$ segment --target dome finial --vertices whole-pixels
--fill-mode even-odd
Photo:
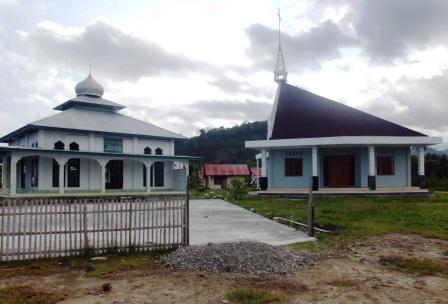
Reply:
[[[88,96],[101,97],[104,93],[104,87],[92,77],[92,64],[90,64],[89,73],[89,74],[86,79],[78,83],[75,87],[75,91],[77,96]]]

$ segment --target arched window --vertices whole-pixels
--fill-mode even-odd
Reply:
[[[75,151],[79,151],[79,144],[75,142],[73,142],[69,144],[69,149]]]
[[[152,149],[148,147],[144,148],[144,154],[152,154]]]
[[[163,154],[163,150],[160,148],[158,148],[155,150],[155,154],[158,155],[162,155]]]
[[[65,145],[62,141],[58,141],[54,143],[54,149],[59,150],[63,150],[65,149]]]

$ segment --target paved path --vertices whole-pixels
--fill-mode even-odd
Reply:
[[[203,199],[199,200],[192,200],[190,203],[190,241],[191,245],[204,244],[211,242],[249,241],[255,241],[267,243],[273,245],[283,245],[312,240],[305,234],[285,225],[276,222],[254,213],[235,205],[219,199]]]

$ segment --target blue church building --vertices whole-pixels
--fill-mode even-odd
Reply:
[[[424,192],[427,185],[425,175],[425,148],[429,145],[442,143],[442,138],[429,136],[321,96],[312,93],[287,83],[287,75],[281,45],[279,45],[276,70],[274,72],[274,78],[278,85],[272,111],[268,121],[268,130],[266,140],[246,141],[245,147],[261,151],[257,156],[257,166],[261,166],[261,179],[260,188],[271,192],[306,191],[311,185],[314,191],[347,192]],[[413,150],[418,156],[419,187],[411,187],[411,154]]]

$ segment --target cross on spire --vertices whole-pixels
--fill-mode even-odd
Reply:
[[[288,72],[287,72],[285,63],[284,56],[281,44],[281,23],[282,19],[281,18],[280,10],[279,8],[277,13],[278,19],[278,48],[277,52],[276,65],[274,71],[274,80],[278,83],[287,81],[287,78]]]

